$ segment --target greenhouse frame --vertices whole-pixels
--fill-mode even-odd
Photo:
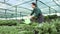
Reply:
[[[59,16],[60,16],[59,13],[60,15],[60,3],[59,5],[60,1],[60,0],[44,0],[46,1],[42,0],[0,0],[0,18],[6,18],[4,19],[10,18],[15,19],[13,18],[20,19],[18,18],[23,17],[29,15],[30,15],[30,14],[32,10],[31,5],[32,1],[33,3],[34,1],[41,10],[44,16],[48,15],[52,15],[55,14]]]
[[[60,34],[60,0],[0,0],[0,34]],[[34,13],[32,16],[31,13]]]

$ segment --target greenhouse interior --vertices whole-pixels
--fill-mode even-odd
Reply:
[[[0,0],[0,34],[60,34],[60,0]],[[33,15],[31,14],[34,13]],[[39,11],[40,11],[40,12],[39,13]],[[38,13],[40,14],[37,14]]]

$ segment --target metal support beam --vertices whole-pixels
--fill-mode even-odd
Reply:
[[[4,3],[6,3],[6,0],[4,0]]]
[[[0,3],[5,4],[11,6],[13,6],[11,4],[3,2],[0,1]]]
[[[33,11],[31,9],[25,8],[21,6],[17,8],[19,8],[27,9],[28,10]]]
[[[51,8],[49,6],[49,14],[51,14]]]
[[[60,7],[60,5],[56,3],[57,2],[53,0],[54,3],[59,7]]]
[[[52,9],[55,10],[56,13],[58,11],[56,10],[55,9],[50,7],[51,6],[46,5],[44,2],[40,1],[39,2],[47,6],[48,8],[49,6],[51,10]]]
[[[21,16],[21,11],[20,13],[20,18]]]
[[[36,8],[37,6],[37,1],[39,0],[36,0]]]
[[[15,6],[15,7],[16,19],[17,21],[17,6]]]
[[[21,5],[26,4],[30,2],[33,2],[31,1],[33,0],[22,3],[12,6],[12,7]]]
[[[4,10],[13,11],[15,10],[4,9],[5,8],[0,8],[0,10]]]
[[[6,9],[5,12],[5,17],[7,20],[7,13],[6,15],[7,11]]]
[[[16,5],[12,6],[11,4],[5,3],[6,4],[10,5],[11,7],[15,7],[21,5],[31,2],[33,2],[31,1],[33,0],[29,1]],[[16,8],[21,8],[26,9],[31,11],[33,11],[27,8],[21,7],[22,6]],[[2,3],[4,3],[3,1]]]

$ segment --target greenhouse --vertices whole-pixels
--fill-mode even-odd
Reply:
[[[0,34],[60,34],[60,0],[0,0]],[[33,20],[31,20],[32,19],[32,16],[30,15],[35,10],[32,8],[32,3],[35,3],[35,4],[33,4],[34,5],[36,4],[37,7],[41,10],[41,12],[44,18],[43,17],[44,21],[40,23],[38,23],[37,19],[35,19],[35,16],[33,14],[34,17]],[[37,14],[39,10],[36,9],[35,11],[37,10]],[[40,19],[37,17],[38,19]],[[41,21],[43,20],[41,19]],[[40,16],[40,15],[39,15]],[[40,18],[41,18],[41,17]]]

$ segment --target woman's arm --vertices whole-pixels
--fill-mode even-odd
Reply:
[[[29,15],[33,15],[34,13],[34,9],[31,14]]]

